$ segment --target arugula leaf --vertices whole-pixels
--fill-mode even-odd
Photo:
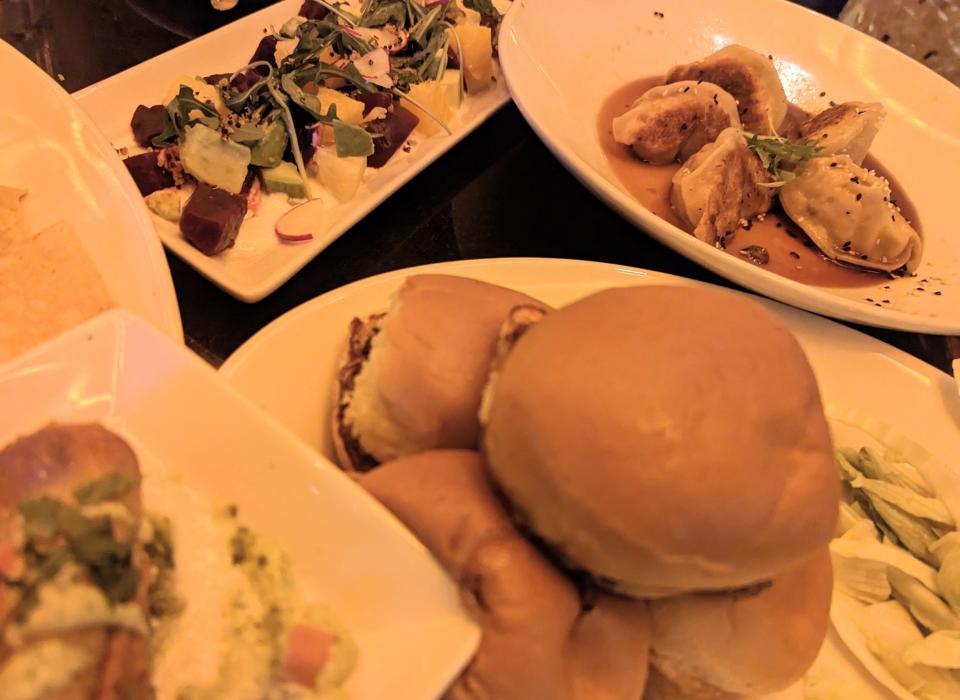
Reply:
[[[102,478],[79,487],[74,492],[74,496],[80,505],[87,505],[112,500],[119,500],[139,484],[139,480],[123,474],[113,473]]]
[[[374,153],[374,144],[371,135],[363,128],[335,119],[333,123],[333,128],[337,157],[366,157]]]
[[[290,99],[294,103],[311,115],[315,119],[322,119],[322,107],[319,100],[316,96],[305,92],[295,81],[293,74],[287,73],[282,76],[280,80],[280,85],[283,91]]]
[[[401,1],[393,1],[377,5],[376,3],[370,3],[361,17],[359,22],[360,26],[367,27],[378,27],[390,23],[396,24],[398,26],[403,26],[407,16],[407,7],[405,3]]]
[[[421,45],[425,45],[425,37],[439,17],[441,13],[446,9],[446,5],[437,5],[431,9],[410,29],[410,39]]]

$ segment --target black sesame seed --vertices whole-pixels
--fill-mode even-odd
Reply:
[[[887,304],[891,303],[890,302],[890,300],[886,299],[881,299],[882,303]]]
[[[838,162],[831,162],[830,165],[831,168],[835,168],[838,166]]]
[[[849,241],[845,241],[842,245],[842,249],[845,251],[850,251],[852,246],[852,241],[848,240]]]
[[[934,292],[934,295],[941,296],[942,294],[942,292],[938,290]]]
[[[855,184],[860,184],[860,182],[859,177],[855,175],[850,178],[850,182],[852,182]]]
[[[789,255],[795,259],[800,259],[800,254],[794,251],[789,251]]]
[[[777,221],[775,225],[776,228],[782,228],[783,226],[782,222],[778,221]]]
[[[922,292],[926,291],[925,288],[921,287],[916,287],[916,291],[918,291]]]
[[[821,91],[819,94],[820,97],[822,97],[826,96],[826,92],[825,91]]]
[[[690,90],[690,86],[686,86],[682,91],[684,93],[688,92]]]
[[[832,100],[828,102],[831,107],[836,107],[837,105],[837,103],[835,101]]]
[[[856,201],[860,201],[862,198],[862,193],[859,193],[859,191],[856,195]]]
[[[654,16],[661,19],[665,17],[664,13],[660,11],[654,11]]]
[[[862,254],[859,256],[861,260],[866,260],[870,257],[869,256],[865,254]]]
[[[682,131],[685,131],[688,127],[687,123],[682,123],[680,127],[681,132]]]
[[[882,305],[879,303],[874,303],[875,306],[879,307]]]
[[[889,42],[891,38],[890,34],[886,33],[885,33],[881,36],[881,40],[884,44]]]
[[[867,296],[866,301],[873,303],[875,299],[868,297]]]
[[[923,60],[927,60],[937,55],[939,51],[935,50],[932,50],[927,52],[927,53],[922,56]]]
[[[714,94],[712,99],[713,99],[714,104],[718,104],[718,95],[716,94]]]

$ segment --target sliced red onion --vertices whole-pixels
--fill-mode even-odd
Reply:
[[[281,241],[295,243],[308,241],[313,239],[314,235],[311,233],[299,234],[295,235],[285,234],[277,231],[276,234]]]
[[[392,87],[394,83],[390,73],[391,62],[389,53],[385,49],[379,48],[373,50],[354,60],[353,64],[366,80],[382,87],[388,88]]]
[[[280,240],[291,243],[305,242],[313,239],[315,235],[325,223],[324,212],[324,204],[321,199],[317,198],[302,203],[289,210],[278,219],[275,225],[275,233]]]

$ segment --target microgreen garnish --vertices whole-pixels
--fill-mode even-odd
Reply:
[[[794,171],[802,163],[816,156],[820,149],[813,140],[806,139],[799,141],[792,141],[780,136],[766,136],[743,132],[748,148],[756,154],[763,166],[773,176],[773,182],[760,184],[770,187],[780,187],[795,176]]]

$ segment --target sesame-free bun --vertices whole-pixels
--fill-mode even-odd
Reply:
[[[840,490],[830,439],[814,375],[797,341],[773,313],[746,296],[714,289],[646,286],[605,290],[548,315],[521,337],[502,363],[484,402],[482,443],[492,477],[514,508],[513,512],[572,568],[585,570],[610,589],[640,598],[662,597],[690,591],[733,589],[761,581],[803,560],[831,540]]]
[[[341,466],[351,471],[365,471],[383,461],[435,448],[476,448],[479,431],[477,411],[502,323],[515,306],[543,304],[521,293],[480,281],[453,276],[425,274],[408,277],[393,298],[390,308],[363,321],[355,319],[334,392],[333,437]]]
[[[690,594],[654,601],[650,605],[653,633],[652,670],[644,700],[712,700],[764,695],[784,689],[801,678],[816,658],[827,631],[832,588],[832,570],[829,551],[824,547],[810,559],[773,577],[769,584],[753,592]]]
[[[550,562],[516,528],[488,481],[481,456],[471,451],[440,450],[391,461],[360,477],[360,483],[406,524],[433,553],[459,585],[464,605],[482,627],[482,639],[476,656],[444,697],[448,700],[637,700],[643,696],[648,667],[649,623],[647,603],[601,593],[586,610],[573,582]]]

